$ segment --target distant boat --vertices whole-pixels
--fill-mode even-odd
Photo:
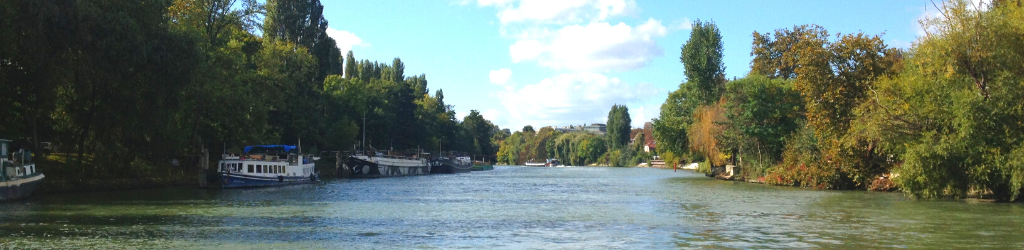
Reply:
[[[11,155],[8,155],[8,150],[10,146],[10,140],[0,140],[0,172],[0,201],[10,200],[24,198],[30,195],[35,191],[44,178],[43,174],[37,172],[36,165],[32,160],[32,155],[31,151],[22,149]]]
[[[289,145],[256,145],[245,147],[243,154],[239,156],[224,154],[219,162],[220,169],[219,178],[223,188],[235,188],[254,187],[275,186],[312,183],[319,181],[319,175],[314,166],[319,157],[314,157],[296,152],[297,147]]]
[[[545,164],[546,167],[565,167],[556,159],[548,159]]]
[[[546,162],[535,162],[531,159],[532,160],[528,161],[524,164],[525,166],[536,167],[542,167],[546,166]]]
[[[493,170],[493,166],[490,162],[482,161],[473,161],[473,164],[472,171],[476,171]]]
[[[432,166],[430,173],[435,174],[442,174],[463,173],[470,172],[473,167],[473,163],[469,157],[461,156],[463,157],[439,157],[433,160],[431,164]]]
[[[351,177],[356,178],[371,178],[390,177],[420,175],[431,174],[431,166],[426,158],[415,156],[392,155],[380,153],[366,154],[360,152],[349,156],[343,162],[345,168],[351,171]]]

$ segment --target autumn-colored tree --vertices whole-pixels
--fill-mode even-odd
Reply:
[[[731,153],[723,149],[719,141],[719,137],[724,133],[726,118],[723,106],[725,99],[723,98],[717,104],[699,107],[694,114],[694,123],[690,127],[688,131],[688,135],[690,142],[690,149],[695,152],[700,153],[714,165],[719,166],[725,165]]]
[[[923,21],[928,35],[920,39],[910,51],[904,70],[895,78],[879,80],[871,92],[869,101],[860,106],[854,128],[858,136],[881,142],[878,146],[893,154],[892,161],[901,162],[893,171],[900,189],[916,197],[965,197],[971,194],[1007,201],[1021,200],[1024,183],[1024,139],[1024,102],[1020,102],[1024,95],[1024,73],[1019,69],[1024,68],[1024,42],[1017,38],[1024,36],[1024,9],[1018,4],[997,3],[990,6],[979,6],[967,1],[949,1],[940,7],[941,16]]]

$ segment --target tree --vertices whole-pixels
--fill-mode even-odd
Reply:
[[[995,4],[990,8],[979,8],[966,1],[949,1],[941,7],[941,18],[924,20],[925,30],[930,31],[910,51],[898,76],[877,81],[869,93],[869,100],[859,107],[851,134],[867,140],[880,141],[879,147],[901,164],[893,168],[894,180],[904,192],[916,197],[932,198],[947,197],[961,198],[971,194],[1006,201],[1021,200],[1024,182],[1024,135],[1019,131],[1024,131],[1024,104],[1020,101],[1023,96],[1024,64],[1018,59],[1024,56],[1024,46],[1018,38],[1024,35],[1024,7],[1012,4]]]
[[[464,129],[466,130],[471,138],[474,142],[474,147],[471,153],[486,155],[494,155],[498,151],[491,147],[490,140],[493,136],[492,134],[494,125],[483,117],[477,110],[471,110],[470,114],[465,117],[462,124]]]
[[[781,160],[783,150],[786,142],[785,138],[794,133],[800,126],[803,115],[803,101],[797,91],[792,87],[792,80],[771,79],[765,76],[752,74],[742,79],[731,81],[727,84],[725,110],[726,126],[722,140],[726,148],[736,148],[739,153],[738,157],[743,161],[738,164],[743,165],[745,174],[753,173],[754,175],[763,174],[763,170],[775,165]]]
[[[608,115],[607,126],[607,132],[609,145],[612,150],[621,149],[627,145],[629,141],[631,119],[628,113],[628,108],[624,105],[615,104],[611,109]]]
[[[522,130],[523,133],[534,133],[535,131],[532,125],[526,125]]]
[[[837,188],[865,187],[869,182],[885,172],[890,164],[878,150],[878,142],[848,135],[855,108],[865,101],[869,91],[877,80],[892,76],[901,69],[902,53],[897,49],[889,48],[879,36],[869,36],[862,33],[842,35],[830,41],[828,32],[819,26],[796,26],[793,31],[776,31],[775,40],[768,36],[755,33],[755,58],[752,67],[758,72],[782,78],[795,77],[794,88],[799,91],[804,102],[808,126],[812,127],[825,160],[821,169],[825,175],[833,176],[825,186]]]
[[[756,31],[753,34],[753,47],[751,53],[754,58],[751,63],[751,72],[771,78],[794,79],[798,78],[796,70],[799,65],[799,52],[797,46],[803,41],[810,39],[815,39],[829,37],[822,27],[815,25],[801,25],[795,26],[791,29],[779,29],[774,32],[774,36],[767,34],[762,34]]]
[[[701,105],[711,105],[718,102],[725,85],[722,39],[718,26],[712,22],[702,22],[698,20],[693,23],[690,37],[686,43],[681,47],[680,60],[684,67],[685,81],[679,85],[679,89],[671,92],[666,100],[662,105],[659,117],[653,120],[653,135],[659,143],[658,151],[662,155],[684,157],[690,149],[688,134],[691,125],[694,121],[695,110]],[[680,159],[666,159],[672,161]]]
[[[722,60],[723,54],[722,38],[717,26],[712,22],[702,22],[698,20],[693,23],[689,40],[682,45],[680,60],[683,65],[687,84],[694,85],[694,91],[690,92],[690,97],[698,99],[699,104],[710,105],[716,103],[724,89],[724,72],[725,68]]]
[[[345,78],[356,78],[358,75],[358,71],[356,61],[353,53],[350,49],[345,57],[344,70],[344,74]]]

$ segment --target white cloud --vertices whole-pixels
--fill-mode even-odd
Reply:
[[[684,17],[684,19],[676,21],[673,25],[670,26],[670,28],[678,30],[691,30],[692,28],[692,21],[689,19]]]
[[[604,123],[607,118],[607,114],[613,104],[621,104],[636,103],[646,99],[650,96],[660,92],[650,84],[628,84],[617,78],[612,78],[596,73],[577,73],[575,74],[563,74],[550,78],[543,79],[539,83],[524,86],[518,89],[499,93],[498,97],[505,109],[503,117],[505,122],[502,127],[519,128],[526,125],[532,125],[536,127],[575,125],[595,123]]]
[[[631,127],[635,128],[639,127],[642,128],[643,124],[646,120],[645,113],[644,114],[645,107],[641,106],[641,107],[635,109],[631,109],[629,110],[631,114],[630,113],[631,123]]]
[[[490,82],[499,85],[504,85],[508,84],[511,79],[512,73],[511,69],[505,68],[501,68],[503,69],[489,71],[489,78]]]
[[[553,23],[558,24],[605,20],[609,17],[635,14],[638,10],[635,0],[559,0],[555,1],[549,0],[479,0],[478,5],[483,6],[493,6],[499,9],[497,16],[502,24],[530,22],[535,23]]]
[[[499,117],[501,113],[500,111],[493,109],[489,109],[485,111],[480,114],[486,119],[493,122],[496,121]]]
[[[623,71],[641,68],[654,58],[663,55],[663,50],[653,38],[665,36],[668,30],[659,21],[652,18],[645,23],[635,27],[620,23],[614,26],[604,22],[591,23],[585,26],[573,25],[565,27],[555,32],[533,32],[529,34],[523,34],[517,42],[510,46],[510,55],[514,62],[518,62],[535,60],[542,66],[557,69],[563,69],[583,71]]]
[[[341,30],[336,30],[332,28],[328,27],[326,31],[328,36],[329,36],[335,40],[338,48],[344,54],[351,50],[353,46],[370,47],[370,43],[364,43],[362,39],[350,32]]]

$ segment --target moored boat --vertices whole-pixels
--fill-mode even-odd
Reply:
[[[490,162],[482,161],[473,161],[473,166],[471,170],[473,171],[477,171],[492,170],[494,169],[492,164]]]
[[[533,167],[543,167],[547,164],[544,162],[536,162],[532,159],[523,164],[526,166]]]
[[[315,168],[315,161],[320,158],[309,155],[302,155],[296,146],[284,145],[257,145],[245,147],[243,154],[238,156],[225,154],[219,162],[219,178],[223,188],[235,188],[254,187],[275,186],[312,183],[319,181],[319,173]]]
[[[462,156],[460,157],[441,157],[434,159],[431,163],[432,167],[430,173],[435,174],[442,174],[463,173],[470,172],[473,167],[473,163],[469,157]]]
[[[346,158],[343,163],[343,167],[351,171],[351,178],[372,178],[423,175],[431,173],[431,166],[426,158],[422,158],[418,152],[416,156],[398,155],[391,152],[387,154],[381,153],[364,154],[360,152],[351,155]]]
[[[565,167],[556,159],[548,159],[545,164],[546,167]]]
[[[11,140],[0,140],[0,170],[0,201],[10,200],[24,198],[30,195],[36,190],[45,176],[41,173],[37,172],[36,165],[32,160],[32,155],[31,151],[22,149],[8,156],[8,150]]]

